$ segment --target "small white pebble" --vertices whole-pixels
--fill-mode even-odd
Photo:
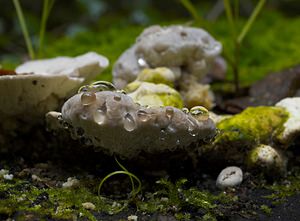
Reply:
[[[138,220],[138,216],[134,215],[130,215],[130,217],[129,215],[127,219],[129,220],[127,221],[137,221]]]
[[[7,180],[12,180],[14,176],[12,175],[14,174],[7,174],[3,175],[3,178]]]
[[[1,169],[0,172],[0,178],[9,173],[9,171],[5,169]]]
[[[73,188],[78,186],[79,184],[79,180],[73,177],[69,177],[67,180],[67,182],[63,183],[62,186],[64,188]]]
[[[86,203],[82,203],[83,208],[89,210],[95,210],[96,207],[93,203],[89,202],[84,202]]]
[[[41,178],[34,174],[31,176],[31,177],[33,181],[38,181],[38,182],[42,181]]]
[[[243,179],[243,173],[241,169],[239,167],[231,166],[232,167],[227,167],[221,171],[221,172],[218,176],[217,181],[216,179],[216,184],[218,188],[223,189],[229,187],[233,187],[238,185],[242,183]]]

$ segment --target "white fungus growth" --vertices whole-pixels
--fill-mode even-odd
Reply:
[[[215,136],[215,126],[212,120],[205,117],[197,121],[192,115],[181,110],[170,106],[162,107],[150,107],[142,106],[134,102],[132,98],[125,94],[115,91],[107,91],[91,92],[87,92],[81,92],[70,98],[63,106],[61,116],[65,123],[70,126],[68,128],[78,139],[83,137],[91,143],[95,148],[100,149],[110,154],[117,154],[123,157],[130,158],[136,157],[142,151],[149,153],[159,153],[167,150],[182,149],[186,148],[195,142],[195,148],[199,142],[207,138]],[[95,99],[87,105],[82,99],[85,93],[94,93]],[[53,125],[58,125],[51,122],[60,116],[57,112],[50,112],[47,116],[48,122]],[[82,128],[83,134],[79,138],[75,131]]]
[[[214,63],[214,59],[221,53],[222,48],[221,44],[210,36],[207,32],[202,29],[176,25],[167,27],[152,26],[144,30],[142,34],[137,39],[134,45],[123,53],[115,64],[113,70],[114,82],[118,88],[124,88],[126,84],[135,80],[140,71],[145,68],[167,67],[173,71],[178,79],[184,74],[188,74],[196,76],[198,80],[203,78],[210,68],[210,66]]]
[[[66,57],[59,57],[51,59],[35,60],[27,62],[16,68],[16,74],[12,75],[0,75],[0,119],[2,122],[10,119],[15,120],[17,118],[29,123],[32,124],[36,121],[41,120],[43,115],[49,111],[59,109],[60,102],[74,93],[77,88],[85,82],[88,81],[108,66],[108,60],[104,57],[93,52],[90,52],[74,58]],[[12,125],[11,122],[6,124]]]

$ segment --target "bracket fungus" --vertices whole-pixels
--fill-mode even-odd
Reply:
[[[28,122],[32,124],[36,121],[41,121],[44,114],[51,110],[55,110],[58,108],[61,101],[71,95],[82,83],[87,81],[94,77],[107,67],[109,62],[106,58],[93,52],[90,52],[74,58],[66,57],[60,57],[49,59],[30,61],[23,64],[16,68],[15,72],[0,75],[0,119],[2,122],[2,127],[6,130],[10,130],[9,126],[13,127],[11,122],[7,124],[3,122],[11,118],[12,122],[16,119],[21,119],[22,122]]]
[[[186,112],[171,106],[157,107],[146,107],[134,102],[132,98],[121,91],[113,90],[110,83],[102,82],[97,82],[84,88],[84,90],[80,89],[78,93],[64,103],[61,114],[56,112],[49,112],[46,116],[49,125],[54,129],[65,128],[69,130],[73,138],[78,139],[83,139],[96,148],[105,152],[111,155],[116,154],[125,158],[133,158],[138,156],[142,152],[153,154],[177,150],[188,150],[191,146],[195,149],[203,140],[213,138],[216,132],[214,123],[209,117],[206,109],[201,107],[194,107],[190,112]],[[93,85],[97,85],[96,91]]]
[[[124,88],[127,84],[135,79],[142,69],[147,68],[166,67],[171,69],[176,75],[176,79],[178,79],[184,74],[188,74],[196,76],[198,80],[201,80],[208,71],[210,67],[214,62],[214,59],[221,53],[222,45],[206,32],[202,29],[175,25],[166,27],[152,26],[144,30],[141,35],[137,38],[136,42],[133,46],[123,53],[115,64],[113,70],[114,82],[117,88]]]

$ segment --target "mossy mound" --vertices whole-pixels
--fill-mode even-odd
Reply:
[[[275,107],[259,106],[261,107],[250,107],[239,114],[223,120],[217,124],[217,127],[220,131],[212,145],[208,145],[209,147],[205,150],[211,153],[213,151],[213,155],[218,155],[224,158],[233,160],[237,162],[242,162],[245,154],[253,147],[259,144],[271,144],[276,142],[276,136],[282,132],[284,123],[288,117],[288,113],[283,108]]]

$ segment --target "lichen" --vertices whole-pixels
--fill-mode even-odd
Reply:
[[[221,132],[214,143],[232,144],[240,144],[248,146],[251,146],[255,144],[260,144],[262,143],[267,144],[272,142],[273,138],[275,139],[276,135],[282,131],[284,122],[288,119],[288,114],[283,108],[273,107],[269,107],[261,106],[259,107],[250,107],[245,110],[241,113],[229,118],[227,118],[219,122],[217,126],[221,131]]]

